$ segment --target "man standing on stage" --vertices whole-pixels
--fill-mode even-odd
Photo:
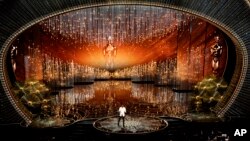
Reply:
[[[118,125],[119,126],[121,125],[119,125],[121,118],[123,122],[123,127],[125,127],[125,117],[126,109],[123,105],[119,108],[118,113],[119,111]]]

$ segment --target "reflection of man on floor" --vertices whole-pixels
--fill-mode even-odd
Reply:
[[[126,109],[123,105],[119,108],[118,113],[119,111],[118,125],[119,126],[121,125],[119,125],[121,118],[123,122],[123,127],[125,127],[125,117]]]

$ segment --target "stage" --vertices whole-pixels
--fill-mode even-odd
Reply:
[[[164,129],[168,126],[168,122],[165,120],[158,118],[154,117],[136,116],[129,116],[129,115],[125,117],[125,126],[123,127],[121,123],[118,126],[118,117],[116,116],[103,118],[98,120],[93,123],[93,125],[96,129],[101,131],[104,132],[115,134],[145,134],[159,131]]]

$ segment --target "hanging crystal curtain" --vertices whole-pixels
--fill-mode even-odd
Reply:
[[[176,83],[176,72],[177,64],[177,60],[176,58],[172,58],[170,59],[169,59],[162,61],[157,62],[156,72],[155,79],[155,84],[160,85],[165,85],[174,86]]]
[[[88,82],[94,82],[95,76],[95,72],[94,68],[89,66],[76,64],[74,70],[74,81],[75,83]]]
[[[132,67],[131,80],[134,82],[138,82],[143,81],[147,82],[151,81],[155,81],[156,64],[156,62],[155,61],[151,61],[151,62],[144,64],[142,64],[135,66]]]
[[[221,46],[225,46],[223,38],[215,27],[191,15],[170,9],[158,7],[135,5],[116,5],[110,6],[95,7],[77,10],[52,17],[41,22],[37,25],[24,32],[22,36],[15,41],[12,47],[18,54],[14,58],[12,52],[12,62],[13,69],[16,74],[17,80],[30,79],[42,80],[48,84],[55,87],[70,87],[79,82],[92,82],[96,79],[120,78],[130,79],[133,81],[139,81],[152,82],[158,85],[172,85],[177,89],[188,90],[192,89],[193,85],[214,72],[211,64],[212,60],[210,49],[214,44],[214,37],[219,37]],[[114,71],[110,72],[105,68],[105,62],[103,58],[102,50],[108,42],[108,37],[112,37],[112,42],[117,48],[117,54],[114,63]],[[218,76],[222,76],[226,61],[226,48],[223,48],[218,67],[216,67],[216,72]],[[24,64],[24,68],[20,65]],[[23,70],[18,72],[15,70]],[[17,74],[23,72],[24,74]]]
[[[42,63],[43,65],[43,81],[45,82],[52,87],[73,87],[74,83],[74,65],[73,61],[69,62],[70,61],[64,61],[58,58],[53,57],[50,55],[44,54],[44,58]]]

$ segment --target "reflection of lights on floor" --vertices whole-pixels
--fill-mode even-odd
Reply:
[[[118,107],[121,102],[125,103],[130,114],[138,115],[157,116],[162,116],[166,115],[171,116],[180,116],[188,111],[189,102],[185,93],[179,95],[175,93],[169,88],[156,88],[151,84],[134,84],[130,81],[117,81],[110,83],[109,81],[98,81],[93,84],[88,86],[77,86],[71,89],[66,91],[62,90],[64,93],[59,92],[59,94],[55,96],[57,101],[56,103],[58,106],[58,116],[65,117],[69,115],[76,114],[76,108],[78,113],[80,111],[85,114],[85,118],[97,118],[115,115]],[[108,86],[113,83],[112,87]],[[133,89],[136,88],[136,93]],[[155,88],[158,91],[154,91]],[[131,87],[132,89],[127,89]],[[150,85],[152,86],[145,86]]]
[[[117,109],[122,102],[128,110],[128,114],[134,115],[147,116],[155,117],[160,116],[182,117],[191,110],[195,109],[190,109],[191,103],[190,99],[194,99],[198,100],[203,97],[198,95],[194,97],[194,93],[180,93],[173,91],[171,87],[166,86],[162,87],[155,86],[154,84],[145,84],[133,83],[130,81],[97,81],[92,84],[84,85],[76,85],[72,88],[63,89],[59,89],[58,94],[52,95],[53,102],[49,99],[44,98],[42,101],[46,105],[42,105],[43,110],[45,113],[40,114],[44,115],[39,118],[35,119],[36,123],[42,126],[46,126],[45,122],[48,121],[47,126],[58,126],[61,122],[63,125],[66,120],[72,122],[84,119],[105,117],[109,116],[113,116],[117,114]],[[196,101],[196,111],[199,112],[201,107],[200,101]],[[37,83],[31,85],[36,85],[40,87],[45,87],[45,85]],[[131,125],[137,124],[140,126],[138,122],[134,122],[131,119]],[[201,116],[200,115],[201,119],[211,118],[212,117]],[[28,105],[33,105],[33,101],[28,101]],[[52,105],[48,105],[48,102],[52,102]],[[191,116],[195,118],[197,116]],[[130,127],[129,123],[127,126]],[[32,83],[27,83],[30,85]]]
[[[61,118],[57,117],[47,117],[49,118],[40,119],[42,118],[37,118],[33,120],[30,126],[33,127],[40,128],[55,127],[61,127],[71,123],[72,122],[68,119]]]

